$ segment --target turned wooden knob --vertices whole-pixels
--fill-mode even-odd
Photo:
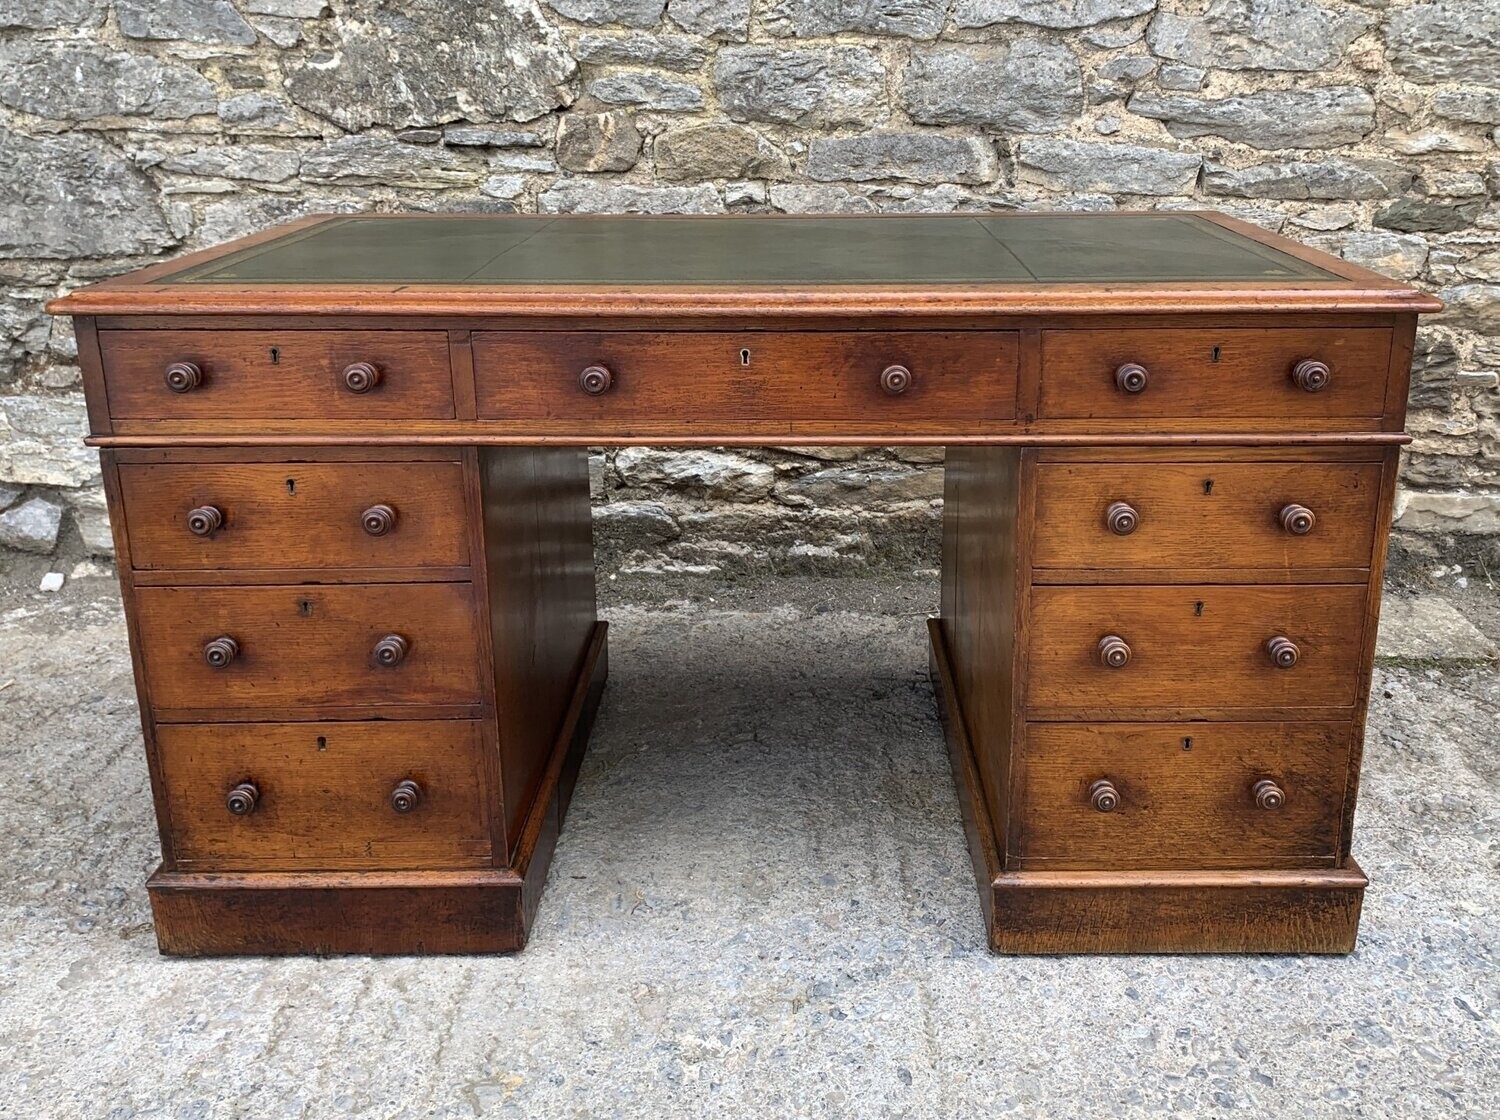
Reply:
[[[908,367],[898,364],[886,367],[882,372],[879,379],[881,387],[888,395],[898,395],[909,389],[914,377]]]
[[[174,393],[185,393],[199,386],[203,379],[201,368],[194,362],[175,362],[165,367],[164,380],[167,388]]]
[[[1312,359],[1302,359],[1292,367],[1291,378],[1298,387],[1308,392],[1318,392],[1326,388],[1331,378],[1330,368],[1323,362]]]
[[[384,504],[377,504],[365,510],[361,515],[361,524],[364,531],[371,536],[382,536],[388,533],[394,528],[396,521],[396,513],[392,506]]]
[[[1148,386],[1149,376],[1147,369],[1138,363],[1128,362],[1118,367],[1115,373],[1115,383],[1120,391],[1131,394],[1139,394]]]
[[[1098,642],[1098,654],[1100,662],[1105,667],[1117,669],[1127,665],[1131,657],[1131,649],[1124,639],[1116,635],[1107,635]]]
[[[1128,535],[1136,530],[1139,523],[1139,516],[1137,511],[1127,503],[1122,501],[1117,501],[1110,504],[1106,511],[1106,523],[1110,531],[1118,535]]]
[[[1265,810],[1276,810],[1282,808],[1285,802],[1285,793],[1273,780],[1263,779],[1256,782],[1252,788],[1252,794],[1258,808]]]
[[[415,809],[422,798],[423,792],[419,784],[413,780],[408,779],[398,782],[394,787],[390,795],[390,802],[392,809],[399,813],[408,813]]]
[[[223,522],[223,514],[218,508],[211,505],[206,505],[190,510],[186,518],[186,524],[189,531],[194,535],[205,538],[210,536],[220,528]]]
[[[352,363],[345,368],[342,375],[345,387],[350,391],[357,394],[367,393],[376,387],[381,381],[381,372],[371,363],[361,361]]]
[[[260,794],[257,786],[252,782],[247,781],[239,784],[230,790],[226,798],[226,806],[229,812],[238,816],[244,816],[253,812],[257,805]]]
[[[1120,799],[1119,792],[1113,783],[1107,779],[1098,779],[1090,787],[1090,803],[1096,811],[1105,813],[1112,812],[1118,807]]]
[[[398,634],[390,634],[383,637],[375,644],[373,652],[375,660],[378,664],[384,667],[395,667],[403,661],[409,649],[409,644],[406,638]]]
[[[213,668],[220,669],[226,667],[235,660],[239,652],[238,644],[234,638],[227,636],[221,636],[208,641],[203,648],[203,656],[207,665]]]
[[[613,379],[610,371],[605,365],[589,365],[581,371],[578,379],[580,388],[588,394],[597,396],[607,392],[612,386]]]
[[[1295,535],[1305,535],[1311,531],[1315,524],[1315,515],[1309,508],[1295,503],[1284,506],[1279,513],[1279,521],[1285,532]]]
[[[1300,656],[1300,652],[1296,644],[1288,638],[1281,636],[1274,636],[1266,641],[1265,648],[1272,661],[1278,668],[1289,669],[1296,664]]]

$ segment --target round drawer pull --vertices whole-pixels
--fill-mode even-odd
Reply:
[[[239,653],[239,647],[237,642],[234,638],[227,636],[221,636],[208,641],[203,648],[203,655],[205,663],[212,668],[219,669],[225,668],[235,660]]]
[[[1112,533],[1123,536],[1133,533],[1139,525],[1139,515],[1137,510],[1127,503],[1122,501],[1117,501],[1110,504],[1106,511],[1106,525]]]
[[[252,782],[247,781],[239,784],[230,790],[226,798],[226,807],[231,814],[238,816],[245,816],[251,814],[256,809],[260,794],[257,786]]]
[[[1131,658],[1131,649],[1124,639],[1116,635],[1111,634],[1101,638],[1098,644],[1098,655],[1100,663],[1105,667],[1115,669],[1123,668],[1128,664]]]
[[[589,365],[580,372],[578,380],[581,389],[590,395],[598,396],[608,391],[612,386],[613,380],[611,371],[605,365]]]
[[[1274,781],[1267,779],[1263,779],[1256,782],[1252,788],[1252,794],[1255,800],[1257,807],[1263,810],[1277,810],[1283,807],[1285,803],[1285,794],[1281,787]]]
[[[381,666],[390,668],[399,665],[407,655],[409,644],[406,638],[398,634],[391,634],[383,637],[376,643],[373,650],[375,661]]]
[[[368,535],[377,537],[385,535],[393,529],[396,523],[396,512],[391,506],[384,504],[377,504],[365,510],[361,515],[361,524],[363,529]]]
[[[1278,515],[1281,526],[1287,533],[1295,535],[1306,535],[1312,530],[1316,522],[1315,514],[1308,508],[1299,504],[1294,503],[1283,506]]]
[[[206,505],[190,510],[186,518],[186,524],[189,531],[196,536],[206,538],[211,536],[223,525],[223,514],[218,508],[211,505]]]
[[[1139,394],[1147,388],[1149,377],[1148,371],[1144,366],[1134,362],[1127,362],[1118,367],[1114,375],[1116,386],[1120,391],[1131,394]]]
[[[390,795],[390,803],[393,810],[398,813],[408,813],[414,810],[422,799],[424,792],[418,783],[409,779],[398,782],[394,787]]]
[[[1291,378],[1298,387],[1307,392],[1319,392],[1327,387],[1331,379],[1331,370],[1325,363],[1312,359],[1302,359],[1292,367]]]
[[[1107,779],[1099,779],[1091,784],[1089,792],[1091,806],[1097,811],[1103,813],[1113,812],[1118,807],[1120,800],[1119,792],[1113,783]]]
[[[202,369],[194,362],[176,362],[167,366],[164,373],[165,386],[174,393],[186,393],[199,386],[203,380]]]
[[[1299,647],[1291,640],[1283,636],[1274,636],[1266,641],[1265,648],[1275,666],[1282,669],[1289,669],[1296,665],[1300,656]]]
[[[350,391],[357,394],[364,394],[375,388],[381,382],[381,372],[369,362],[353,362],[344,369],[342,376],[345,387]]]
[[[880,385],[884,392],[890,395],[899,395],[906,391],[912,383],[914,377],[908,367],[896,364],[885,367],[880,376]]]

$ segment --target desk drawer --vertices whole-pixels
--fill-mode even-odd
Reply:
[[[446,334],[435,331],[307,331],[107,330],[98,332],[110,415],[125,420],[277,419],[292,420],[452,419],[455,412]]]
[[[1028,724],[1015,771],[1014,801],[1016,853],[1023,865],[1062,868],[1212,868],[1332,865],[1338,850],[1351,738],[1349,723],[1315,723]]]
[[[1017,332],[909,332],[647,333],[475,332],[473,346],[480,418],[505,420],[650,421],[690,416],[703,421],[771,420],[800,421],[856,420],[877,422],[1006,420],[1014,417],[1019,346]]]
[[[138,632],[150,700],[159,713],[236,708],[473,704],[480,703],[480,639],[469,583],[404,583],[375,585],[230,587],[140,587],[135,592]]]
[[[1345,708],[1354,705],[1360,680],[1360,654],[1365,620],[1366,586],[1317,584],[1294,586],[1036,586],[1031,589],[1026,696],[1028,709],[1063,709],[1094,712],[1116,709]],[[1279,666],[1278,655],[1292,663]]]
[[[1236,329],[1177,329],[1043,330],[1039,415],[1047,419],[1092,419],[1107,422],[1160,418],[1285,420],[1309,424],[1376,418],[1383,415],[1392,333],[1384,328],[1292,328]]]
[[[1333,568],[1368,569],[1371,559],[1382,470],[1381,463],[1336,462],[1138,463],[1042,463],[1037,466],[1035,569],[1140,570],[1190,568]]]
[[[468,566],[469,554],[462,465],[458,462],[379,462],[223,463],[122,463],[119,467],[120,492],[129,531],[132,563],[136,569],[190,570],[294,568]]]
[[[483,746],[478,722],[453,721],[159,725],[156,744],[174,863],[186,869],[239,870],[312,870],[447,867],[484,864],[490,853]]]

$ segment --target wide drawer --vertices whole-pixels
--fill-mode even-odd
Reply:
[[[462,465],[457,462],[380,462],[305,463],[121,463],[119,469],[120,494],[129,531],[131,562],[135,569],[237,569],[464,566],[470,563]]]
[[[1350,462],[1189,463],[1042,463],[1037,466],[1036,487],[1034,569],[1317,568],[1368,569],[1371,561],[1382,472],[1381,464]]]
[[[701,421],[773,420],[800,421],[857,420],[875,422],[1004,420],[1014,418],[1019,345],[1016,332],[704,332],[700,333],[640,332],[475,332],[473,342],[479,417],[509,420],[652,421],[690,416]]]
[[[1317,585],[1285,586],[1197,585],[1171,586],[1034,586],[1031,591],[1025,701],[1030,709],[1108,710],[1113,709],[1351,708],[1358,694],[1366,599],[1365,585]]]
[[[1012,821],[1014,853],[1024,866],[1044,865],[1056,868],[1282,867],[1331,865],[1338,852],[1351,742],[1350,724],[1344,722],[1292,723],[1028,724],[1014,772]]]
[[[158,726],[156,744],[173,860],[179,867],[222,870],[418,868],[484,864],[490,854],[483,747],[480,723],[462,720],[408,722],[182,724]]]
[[[1384,328],[1292,328],[1236,329],[1190,328],[1043,330],[1039,414],[1046,419],[1090,419],[1108,422],[1158,418],[1285,420],[1313,424],[1376,418],[1384,413],[1392,331]]]
[[[122,420],[267,419],[295,420],[452,419],[455,411],[446,333],[433,331],[305,331],[105,330],[98,333],[110,415]]]
[[[140,587],[134,592],[140,648],[151,703],[160,713],[233,708],[469,704],[481,701],[480,640],[469,583],[409,583],[376,585],[229,587]]]

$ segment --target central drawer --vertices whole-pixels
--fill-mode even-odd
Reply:
[[[1036,586],[1031,589],[1026,695],[1028,709],[1106,710],[1111,709],[1352,708],[1358,693],[1366,595],[1365,585],[1316,585],[1292,586],[1194,585],[1176,586]]]
[[[480,637],[469,583],[410,583],[373,585],[233,587],[221,588],[141,587],[136,590],[136,611],[141,657],[153,707],[174,712],[234,708],[413,705],[472,705],[481,702]]]
[[[183,868],[223,870],[416,868],[482,865],[490,854],[481,730],[477,721],[440,721],[267,724],[175,724],[157,728],[157,748],[174,863]]]
[[[877,422],[1008,420],[1015,416],[1019,335],[1009,331],[809,332],[592,332],[475,332],[472,338],[479,417],[499,420],[646,421],[692,418],[704,421],[811,421],[854,420]]]
[[[176,570],[465,566],[470,562],[461,462],[380,462],[222,463],[121,463],[118,468],[121,499],[129,532],[131,563],[136,570]]]

